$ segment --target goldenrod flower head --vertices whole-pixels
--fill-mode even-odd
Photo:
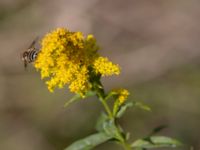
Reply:
[[[117,97],[117,101],[118,101],[120,105],[124,103],[127,99],[127,98],[129,95],[130,94],[128,90],[124,89],[117,89],[112,91],[115,92]]]
[[[71,92],[78,93],[82,95],[86,92],[91,89],[92,83],[90,83],[90,75],[92,71],[103,76],[107,75],[120,74],[119,66],[112,63],[106,58],[100,56],[97,52],[99,48],[93,35],[89,35],[85,38],[81,32],[71,32],[64,28],[59,28],[49,33],[42,39],[41,44],[41,48],[37,58],[34,64],[35,68],[41,72],[41,77],[50,79],[46,83],[49,89],[52,93],[56,87],[63,88],[67,84],[69,84],[69,88]]]

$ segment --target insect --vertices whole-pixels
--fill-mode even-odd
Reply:
[[[39,50],[35,48],[35,44],[38,38],[36,38],[31,44],[28,48],[28,49],[23,52],[21,57],[23,62],[24,62],[24,67],[26,70],[27,65],[30,63],[34,62],[37,57],[37,56],[39,52]]]

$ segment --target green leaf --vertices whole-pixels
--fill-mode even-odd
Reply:
[[[143,103],[139,102],[135,101],[137,102],[134,102],[134,106],[135,106],[146,111],[151,111],[151,108],[147,105]]]
[[[66,107],[70,105],[72,103],[77,101],[81,99],[81,95],[79,94],[74,95],[70,100],[68,100],[64,105],[64,107]]]
[[[137,107],[146,111],[151,111],[151,108],[147,105],[140,102],[134,101],[135,102],[130,102],[126,103],[121,106],[118,106],[114,107],[113,112],[116,117],[119,118],[125,113],[127,109],[133,106]]]
[[[110,119],[105,113],[102,113],[98,120],[96,125],[96,129],[97,131],[106,133],[107,135],[114,138],[118,140],[123,140],[123,137],[120,135],[123,134],[123,130],[120,127],[119,125],[118,128],[115,124],[115,123],[114,119]],[[125,134],[124,135],[125,137]]]
[[[103,143],[107,141],[112,139],[113,138],[104,133],[97,133],[92,135],[91,135],[83,139],[77,141],[71,144],[71,145],[64,149],[65,150],[90,150],[97,146],[98,145]]]
[[[149,137],[149,140],[141,139],[137,140],[131,144],[131,147],[136,148],[140,148],[147,149],[154,148],[169,147],[174,148],[182,145],[181,142],[180,142],[177,140],[169,137],[161,136],[151,136],[153,137]]]
[[[107,134],[113,137],[115,137],[117,133],[117,129],[114,123],[114,120],[109,120],[103,123],[103,131]]]
[[[109,118],[105,113],[101,113],[100,117],[98,119],[95,127],[97,131],[102,132],[104,132],[104,129],[105,125],[109,119]]]
[[[123,138],[120,133],[120,131],[116,126],[114,120],[109,120],[105,122],[104,122],[103,126],[103,130],[107,135],[111,136],[120,141],[124,140],[123,139]]]
[[[123,140],[120,134],[119,133],[123,132],[119,130],[121,129],[115,125],[115,123],[114,119],[111,119],[104,113],[103,112],[97,122],[96,127],[96,128],[99,132],[103,132],[107,134],[109,136],[119,140]]]
[[[167,125],[161,125],[159,126],[158,126],[155,128],[153,130],[150,134],[150,136],[151,136],[161,131],[166,128],[167,128]]]
[[[84,96],[83,98],[80,94],[77,94],[73,96],[73,97],[64,104],[64,107],[67,107],[71,104],[82,99],[86,98],[87,97],[94,96],[96,93],[92,91],[88,91]]]
[[[127,103],[126,103],[120,107],[116,115],[117,118],[119,118],[125,113],[127,109],[133,106],[133,103],[131,102]]]

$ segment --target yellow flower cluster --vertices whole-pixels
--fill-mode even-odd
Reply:
[[[128,95],[130,94],[128,90],[124,89],[115,89],[117,90],[113,90],[116,94],[117,95],[117,99],[119,103],[119,105],[123,104],[127,99]]]
[[[46,81],[48,88],[51,92],[54,91],[55,87],[63,88],[67,84],[69,84],[69,88],[71,92],[78,93],[84,95],[87,91],[91,89],[92,83],[90,84],[91,72],[104,76],[108,75],[119,74],[120,72],[119,66],[112,63],[106,58],[100,56],[97,52],[99,48],[93,35],[89,35],[85,38],[81,32],[71,32],[64,28],[59,28],[49,33],[42,39],[41,44],[41,48],[37,58],[34,64],[35,68],[41,72],[41,77],[50,79]]]
[[[119,75],[120,71],[119,66],[115,64],[114,64],[107,59],[109,58],[103,57],[97,57],[99,58],[95,59],[94,64],[94,68],[97,74],[98,73],[99,73],[104,76],[109,76],[114,74]]]

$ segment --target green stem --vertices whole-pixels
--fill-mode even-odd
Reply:
[[[120,142],[120,143],[124,148],[126,150],[132,150],[130,146],[130,145],[125,142]]]
[[[100,101],[104,107],[107,113],[111,120],[112,118],[113,120],[113,115],[108,105],[104,99],[100,98],[99,97]]]
[[[99,82],[99,86],[100,84],[101,88],[97,88],[95,89],[97,94],[97,96],[104,107],[110,119],[110,120],[114,120],[115,122],[115,117],[113,115],[112,111],[110,109],[110,107],[109,107],[105,98],[106,96],[102,85],[100,81]],[[117,134],[118,138],[117,139],[122,146],[123,146],[125,150],[131,150],[131,148],[129,144],[127,143],[126,142],[126,138],[125,140],[119,129],[116,125],[115,126],[117,129]]]
[[[120,132],[117,126],[115,125],[118,130],[117,131],[117,135],[120,137],[118,139],[120,143],[124,148],[126,150],[131,150],[131,148],[129,144],[127,143],[126,142],[124,138]],[[115,119],[106,101],[104,101],[106,100],[101,97],[99,97],[99,98],[105,109],[108,114],[110,119],[112,120]]]
[[[98,84],[99,85],[95,87],[96,93],[97,96],[104,107],[107,113],[110,118],[110,119],[114,119],[112,112],[109,107],[105,99],[106,95],[104,91],[103,86],[99,80]]]

